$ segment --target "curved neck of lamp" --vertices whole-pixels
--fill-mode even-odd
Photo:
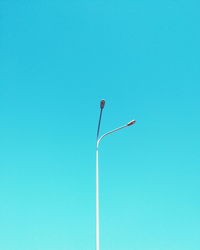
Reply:
[[[100,141],[104,138],[102,137],[105,137],[107,135],[119,130],[128,126],[127,124],[125,125],[124,125],[120,127],[110,131],[102,135],[97,141],[96,145],[97,151],[98,149]]]

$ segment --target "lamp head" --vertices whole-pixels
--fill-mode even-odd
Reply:
[[[105,105],[105,100],[103,98],[100,103],[100,108],[103,109]]]
[[[132,120],[126,124],[128,125],[127,126],[133,125],[136,121],[137,120]]]

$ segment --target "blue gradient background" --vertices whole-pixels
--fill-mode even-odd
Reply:
[[[105,138],[100,147],[101,232],[101,250],[200,250],[200,244],[200,153],[200,84],[200,46],[199,17],[200,2],[196,0],[142,1],[84,0],[64,1],[40,0],[28,1],[0,0],[0,7],[0,248],[4,250],[95,250],[95,141],[100,99],[104,97],[107,101],[103,116],[102,133],[119,126],[132,119],[137,119],[136,125]]]

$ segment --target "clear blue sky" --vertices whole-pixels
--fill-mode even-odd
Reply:
[[[136,125],[105,138],[100,148],[101,230],[101,250],[200,250],[200,180],[200,118],[199,114],[200,106],[200,35],[199,31],[200,19],[200,3],[196,0],[142,1],[134,0],[76,0],[72,1],[32,0],[0,0],[0,250],[95,250],[95,141],[100,99],[104,97],[107,101],[104,112],[102,126],[102,133],[119,126],[132,119],[137,119]]]

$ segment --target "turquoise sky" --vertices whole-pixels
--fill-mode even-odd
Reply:
[[[101,250],[200,250],[200,153],[200,72],[200,14],[200,2],[193,0],[148,1],[144,0],[76,0],[70,1],[34,0],[0,0],[0,250],[95,250],[95,144],[97,124],[99,115],[99,100],[106,98],[101,134],[122,125],[132,119],[137,119],[137,124],[105,138],[100,145],[101,234]]]

